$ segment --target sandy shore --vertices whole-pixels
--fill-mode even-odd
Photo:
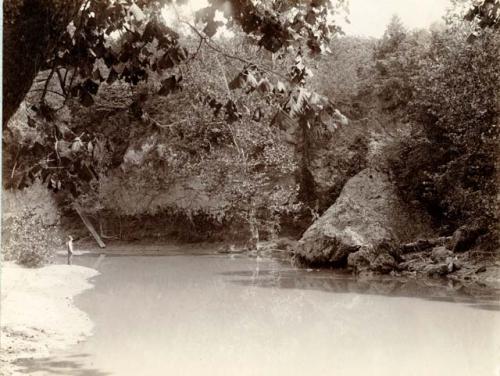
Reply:
[[[73,303],[73,298],[78,294],[94,286],[88,280],[99,274],[96,270],[79,266],[57,265],[51,265],[36,269],[28,269],[9,262],[3,262],[0,271],[1,275],[0,348],[0,375],[17,375],[15,361],[20,358],[35,358],[46,357],[54,350],[63,349],[82,340],[91,334],[93,325],[85,313],[78,309]]]

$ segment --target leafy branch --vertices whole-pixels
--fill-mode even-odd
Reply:
[[[193,25],[186,21],[181,20],[181,22],[187,25],[197,34],[200,39],[200,44],[197,50],[197,54],[203,42],[206,46],[222,55],[226,58],[239,61],[245,64],[254,66],[258,69],[274,75],[283,79],[291,83],[291,79],[285,75],[261,64],[257,64],[257,63],[244,58],[227,52],[215,42],[202,32]]]

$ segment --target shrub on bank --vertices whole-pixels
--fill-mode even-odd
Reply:
[[[62,245],[63,241],[58,227],[59,215],[55,200],[49,191],[39,181],[31,186],[19,191],[3,191],[2,196],[2,256],[4,260],[11,260],[23,265],[31,267],[39,266],[49,262],[55,253],[56,249]]]

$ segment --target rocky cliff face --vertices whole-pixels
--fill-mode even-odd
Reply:
[[[342,267],[347,265],[349,256],[357,252],[376,247],[381,247],[385,244],[405,242],[411,241],[420,235],[430,233],[430,227],[422,213],[415,213],[399,199],[394,186],[387,174],[372,168],[366,168],[348,181],[343,188],[337,200],[303,235],[296,248],[296,256],[300,261],[309,265],[320,266]],[[391,263],[390,259],[385,260],[381,259],[380,264]]]
[[[339,128],[333,135],[329,142],[319,145],[311,150],[310,164],[309,169],[314,180],[316,197],[318,198],[318,206],[321,214],[332,205],[338,197],[343,187],[349,179],[365,168],[367,167],[368,144],[368,138],[366,134],[363,134],[363,124],[352,122],[347,126]]]

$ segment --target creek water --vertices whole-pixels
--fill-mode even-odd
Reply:
[[[274,258],[262,259],[243,255],[175,254],[154,257],[129,256],[119,257],[76,257],[76,263],[96,267],[102,274],[94,279],[95,288],[75,298],[77,306],[88,314],[95,325],[94,334],[85,341],[64,352],[45,359],[20,361],[22,372],[32,375],[240,375],[449,375],[500,376],[500,309],[497,292],[438,281],[404,281],[392,279],[356,280],[351,276],[330,271],[310,271],[293,269],[288,263]]]

